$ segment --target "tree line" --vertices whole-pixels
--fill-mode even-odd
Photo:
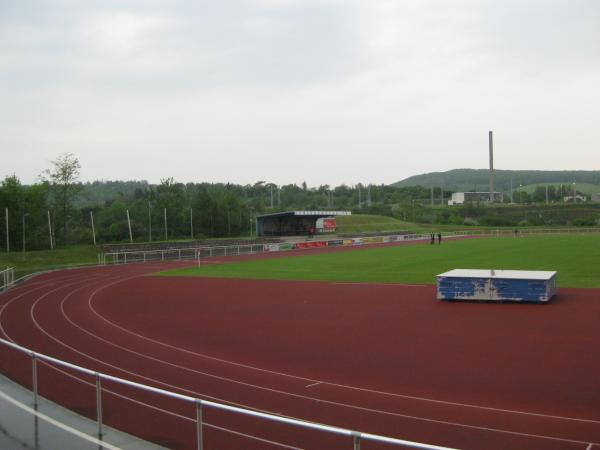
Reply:
[[[182,183],[166,177],[157,185],[142,181],[98,181],[82,183],[79,179],[80,163],[73,154],[63,154],[51,162],[51,166],[40,175],[38,182],[24,186],[16,175],[8,176],[0,182],[0,212],[3,216],[1,221],[0,250],[42,249],[72,244],[122,242],[132,240],[138,242],[247,236],[252,236],[255,215],[280,211],[304,209],[315,210],[348,210],[357,213],[385,215],[411,221],[463,220],[466,216],[455,208],[456,215],[449,211],[435,218],[428,212],[428,207],[446,206],[453,191],[439,187],[378,185],[328,186],[308,187],[306,183],[279,185],[262,181],[245,185],[226,183]],[[567,193],[558,185],[550,185],[546,197],[546,187],[539,186],[531,194],[523,189],[513,192],[513,203],[528,203],[561,202]],[[511,202],[510,197],[505,195],[504,202]]]
[[[99,181],[84,183],[79,181],[80,162],[73,154],[63,154],[51,162],[51,167],[42,173],[35,184],[23,185],[16,175],[8,176],[0,182],[0,210],[4,216],[1,222],[0,250],[40,249],[82,243],[104,243],[113,242],[216,238],[232,236],[252,236],[255,215],[285,210],[302,209],[318,210],[339,209],[392,215],[392,205],[414,201],[429,201],[431,190],[417,186],[399,188],[383,185],[328,186],[308,187],[306,183],[279,185],[262,181],[245,185],[226,183],[182,183],[166,177],[156,186],[142,181]],[[441,202],[442,193],[439,188],[433,192],[437,202]],[[443,192],[447,199],[451,193]]]

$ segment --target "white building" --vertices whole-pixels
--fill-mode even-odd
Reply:
[[[568,196],[564,196],[563,201],[566,203],[571,203],[576,202],[574,203],[579,203],[587,201],[587,198],[584,196],[580,194],[576,194],[576,196],[571,196],[573,195]]]
[[[489,203],[490,196],[490,192],[456,192],[458,193],[453,193],[451,198],[448,202],[448,205],[454,205],[468,203]],[[494,192],[494,203],[503,203],[503,192]]]

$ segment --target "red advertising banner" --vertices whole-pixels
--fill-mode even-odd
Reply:
[[[304,249],[315,248],[324,247],[328,244],[324,241],[318,241],[314,242],[306,242],[296,243],[294,246],[295,249]]]

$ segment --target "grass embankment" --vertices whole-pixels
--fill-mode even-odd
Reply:
[[[342,282],[368,282],[433,284],[437,274],[456,268],[535,270],[557,270],[559,287],[600,287],[600,235],[550,235],[552,236],[510,237],[500,237],[460,240],[446,240],[440,245],[410,245],[311,255],[309,250],[303,255],[216,265],[207,264],[200,267],[162,272],[161,275],[172,276],[234,277],[239,278],[335,281]]]
[[[464,225],[434,224],[422,224],[400,220],[387,216],[354,214],[349,216],[337,216],[337,234],[354,234],[380,232],[405,231],[412,233],[428,233],[440,231],[475,230],[492,228],[496,229],[500,227],[488,227],[480,226],[476,227]]]
[[[52,250],[28,251],[24,253],[20,251],[13,251],[9,253],[4,252],[0,252],[0,270],[9,267],[15,268],[15,276],[18,277],[35,272],[77,265],[92,264],[97,263],[97,258],[98,250],[93,246],[70,246],[72,247],[59,248]]]
[[[370,215],[361,215],[337,216],[337,232],[342,234],[349,233],[361,233],[383,231],[401,231],[408,230],[415,227],[415,224],[402,221],[386,216]]]

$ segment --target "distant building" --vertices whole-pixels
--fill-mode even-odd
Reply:
[[[456,192],[458,193],[453,193],[451,198],[448,202],[448,205],[454,205],[468,203],[489,203],[490,197],[490,192]],[[494,192],[494,203],[503,203],[503,192]]]
[[[576,194],[575,196],[569,195],[570,196],[565,196],[563,197],[563,201],[566,203],[581,202],[586,202],[587,200],[588,199],[584,196],[580,194]],[[594,194],[597,195],[599,194]]]
[[[591,200],[593,202],[600,202],[600,193],[594,193],[593,195],[592,193]]]

